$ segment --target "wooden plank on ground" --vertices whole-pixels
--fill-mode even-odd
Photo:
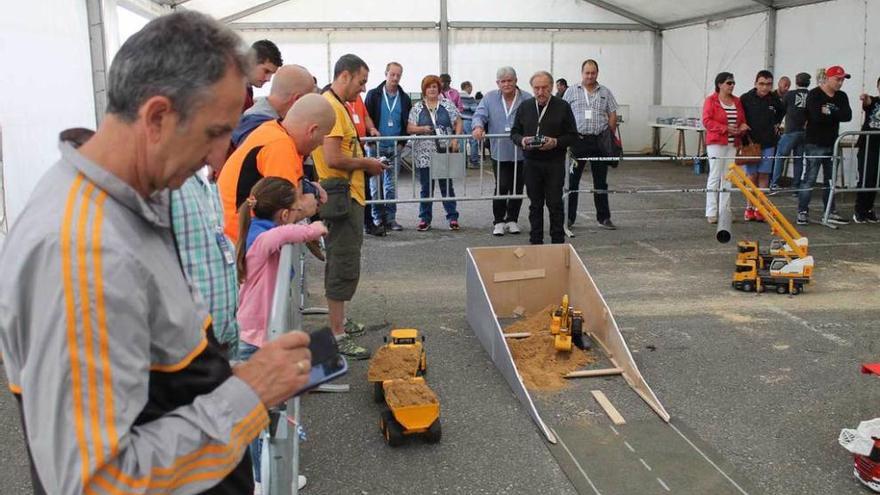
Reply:
[[[588,370],[584,370],[574,371],[569,373],[564,376],[566,378],[575,378],[592,377],[614,375],[623,374],[623,368],[615,367],[611,368]]]
[[[524,338],[529,337],[533,334],[530,332],[514,332],[510,333],[505,333],[504,336],[506,338]]]
[[[615,425],[621,425],[626,423],[625,419],[622,416],[608,399],[602,391],[598,390],[592,390],[591,393],[595,399],[604,410],[605,412]]]
[[[494,273],[494,283],[524,280],[545,278],[546,274],[546,270],[542,268],[543,269],[537,269]]]

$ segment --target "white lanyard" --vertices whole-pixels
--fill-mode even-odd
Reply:
[[[584,86],[582,86],[582,88],[586,102],[587,107],[590,108],[591,105],[588,91],[586,87]]]
[[[390,117],[397,105],[399,97],[399,89],[397,94],[396,92],[392,105],[389,102],[387,92],[383,89],[383,96],[385,105],[388,110]]]
[[[505,99],[503,93],[501,96],[502,103],[506,118],[509,124],[511,114],[513,110],[516,105],[519,94],[519,90],[516,90],[514,98],[509,108],[505,103]]]
[[[433,111],[431,109],[426,102],[425,107],[429,114],[429,116],[436,131],[437,129],[437,122],[435,117],[435,113],[439,111],[439,102],[438,100],[438,104]]]
[[[548,100],[543,110],[540,110],[537,100],[535,98],[536,112],[540,112],[538,117],[537,124],[536,135],[540,135],[540,125],[543,118],[546,112],[549,107],[550,100]]]

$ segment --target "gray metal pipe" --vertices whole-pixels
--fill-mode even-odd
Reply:
[[[729,242],[732,236],[731,233],[733,216],[731,210],[726,208],[720,208],[718,214],[717,220],[716,239],[719,242],[725,244]]]

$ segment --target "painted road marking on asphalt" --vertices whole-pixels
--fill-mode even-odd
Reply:
[[[627,442],[629,441],[623,441],[624,445],[633,453],[635,453],[635,449]]]
[[[614,427],[613,425],[608,425],[610,429],[614,432],[615,435],[619,436],[620,434]]]
[[[572,453],[562,439],[562,437],[556,433],[554,429],[550,428],[550,430],[557,439],[560,444],[575,464],[579,471],[583,476],[594,491],[596,495],[602,495],[590,478],[586,473],[579,462]]]
[[[661,479],[662,478],[656,477],[657,480],[664,489],[669,492],[670,491],[671,491],[667,484]]]
[[[678,263],[680,261],[673,256],[667,253],[652,245],[642,241],[637,241],[636,244],[643,248],[647,249],[658,256],[668,260],[674,263]]]
[[[780,308],[774,307],[769,307],[770,310],[780,315],[784,316],[808,329],[813,332],[841,346],[850,346],[850,343],[845,339],[833,333],[821,330],[811,325],[808,321]]]
[[[742,494],[747,495],[749,494],[739,485],[724,471],[704,453],[672,423],[667,424],[675,431],[697,452]]]
[[[652,471],[652,468],[643,460],[645,459],[639,458],[639,460],[642,464],[648,471]]]

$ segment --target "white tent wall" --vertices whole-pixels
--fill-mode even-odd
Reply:
[[[873,0],[838,0],[830,2],[780,11],[778,16],[776,64],[778,73],[792,77],[799,72],[811,73],[815,86],[817,69],[833,65],[842,65],[853,77],[844,83],[842,90],[848,94],[853,111],[853,121],[841,125],[841,130],[856,130],[860,128],[863,120],[859,95],[866,91],[871,94],[877,94],[876,80],[880,74],[880,60],[876,55],[880,50],[880,32],[876,27],[880,21],[880,2]]]
[[[528,0],[508,0],[502,3],[495,0],[447,0],[447,8],[449,22],[462,21],[491,22],[517,22],[606,23],[633,23],[630,20],[581,0],[544,0],[539,3]]]
[[[662,106],[701,107],[706,96],[714,90],[714,76],[721,71],[733,72],[738,83],[734,92],[738,95],[746,92],[754,86],[754,75],[765,66],[766,31],[767,14],[762,13],[664,31],[663,40]],[[687,133],[688,151],[696,152],[696,134]],[[662,142],[671,136],[664,132]]]
[[[15,13],[0,17],[0,58],[5,68],[0,82],[0,118],[3,143],[4,185],[7,214],[10,224],[21,211],[37,182],[59,157],[57,145],[59,131],[72,127],[95,128],[95,114],[86,5],[85,1],[43,0],[38,2],[22,2],[15,5]]]
[[[353,0],[338,0],[334,2],[301,1],[291,0],[235,21],[237,22],[352,22],[375,21],[400,22],[437,21],[439,18],[440,0],[413,0],[394,2],[369,2]],[[183,5],[187,8],[199,10],[220,17],[242,9],[234,8],[230,13],[228,9],[220,13],[213,4],[216,0],[193,0]]]

